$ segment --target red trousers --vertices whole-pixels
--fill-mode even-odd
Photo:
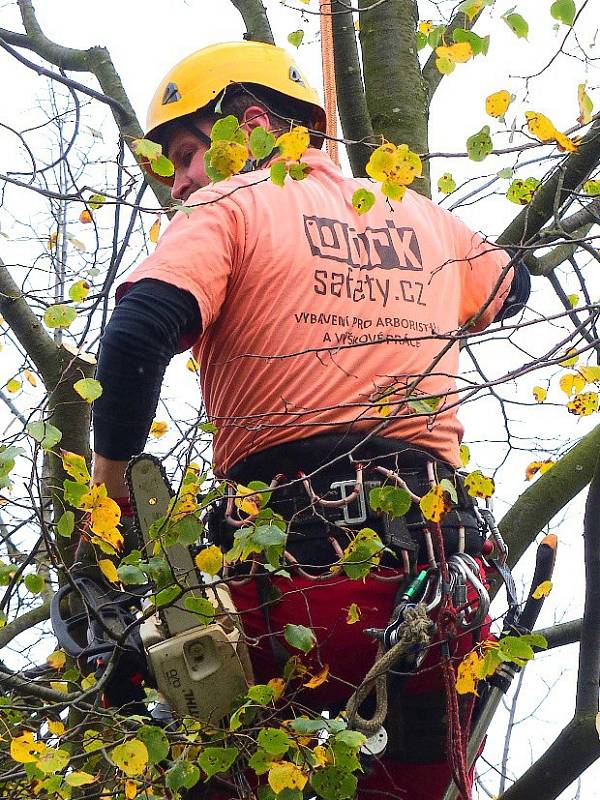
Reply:
[[[256,683],[265,683],[271,678],[280,676],[281,670],[274,657],[270,638],[272,634],[290,655],[299,654],[284,641],[283,630],[287,622],[312,628],[318,643],[302,660],[314,675],[328,664],[330,678],[316,689],[304,689],[295,699],[318,713],[325,707],[345,702],[355,687],[361,683],[375,659],[378,644],[363,633],[365,628],[387,626],[398,586],[396,581],[382,581],[373,576],[358,581],[339,576],[318,580],[295,576],[290,579],[278,577],[271,582],[281,593],[281,599],[269,607],[270,634],[267,628],[255,579],[232,586],[232,597],[241,618],[248,642]],[[358,798],[364,800],[395,795],[404,800],[436,800],[442,796],[450,778],[447,762],[411,763],[396,761],[384,755],[367,775],[359,778]],[[414,695],[444,689],[440,668],[436,668],[440,655],[439,645],[433,645],[418,672],[404,684],[403,691]],[[473,636],[469,634],[453,640],[451,652],[457,663],[473,647]],[[359,607],[360,620],[352,625],[347,622],[348,609],[353,602]],[[477,638],[488,635],[485,630]]]

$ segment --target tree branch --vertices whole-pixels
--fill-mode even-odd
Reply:
[[[586,502],[584,522],[585,598],[579,656],[578,678],[576,698],[576,717],[598,713],[598,689],[600,681],[600,469],[600,457],[596,463]]]
[[[582,624],[582,619],[579,619],[555,625],[548,628],[535,630],[535,633],[543,636],[548,641],[548,650],[578,642],[581,636]]]
[[[360,39],[367,106],[375,135],[397,144],[406,143],[412,151],[422,154],[428,153],[428,132],[429,90],[422,76],[415,45],[415,37],[418,14],[415,0],[391,0],[368,11],[363,10],[373,3],[369,0],[360,0]],[[423,178],[415,181],[411,188],[430,197],[429,164],[425,161]]]
[[[539,478],[523,493],[505,515],[499,524],[499,528],[510,548],[509,562],[512,567],[517,563],[529,545],[534,541],[535,537],[554,516],[588,484],[591,479],[600,445],[600,424],[584,437],[564,455],[554,467]]]
[[[365,168],[371,152],[370,148],[358,142],[364,141],[372,141],[374,136],[367,106],[352,14],[351,10],[345,10],[345,6],[337,0],[331,4],[332,15],[334,42],[336,84],[337,88],[337,102],[344,138],[355,143],[345,145],[354,177],[366,176]]]
[[[36,625],[48,619],[50,614],[50,602],[46,601],[41,605],[27,612],[22,614],[9,624],[0,630],[0,650],[11,642],[11,641],[22,633]]]
[[[585,181],[600,161],[600,117],[598,117],[579,144],[577,150],[562,162],[536,192],[530,204],[524,208],[497,239],[498,245],[512,245],[529,244],[558,209],[571,197],[573,192]]]
[[[241,15],[245,23],[247,32],[243,37],[248,40],[263,42],[270,44],[276,44],[273,35],[268,19],[266,9],[261,0],[230,0],[232,4]]]

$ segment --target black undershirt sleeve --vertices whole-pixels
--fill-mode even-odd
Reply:
[[[503,321],[519,313],[525,306],[530,296],[531,284],[531,280],[529,270],[522,260],[518,260],[514,264],[513,268],[514,272],[510,291],[503,304],[500,310],[495,317],[494,322],[498,322]],[[512,256],[511,250],[507,248],[507,252]]]
[[[155,414],[165,370],[174,355],[189,348],[201,333],[201,319],[197,301],[191,293],[159,280],[143,279],[133,285],[116,306],[102,337],[98,360],[97,377],[103,388],[103,394],[93,405],[94,449],[96,453],[112,460],[126,460],[143,450],[149,430]]]

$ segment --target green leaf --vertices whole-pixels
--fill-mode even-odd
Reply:
[[[375,563],[373,559],[374,552],[368,543],[363,542],[359,544],[344,558],[343,565],[343,569],[346,575],[352,580],[357,580],[365,577],[369,574]]]
[[[162,729],[156,726],[150,725],[144,725],[136,731],[136,737],[144,743],[148,752],[148,760],[149,764],[154,764],[158,763],[166,758],[170,749],[170,744],[166,735]]]
[[[266,706],[273,700],[274,692],[272,688],[265,684],[259,684],[251,687],[248,691],[247,695],[249,699],[260,705]]]
[[[507,660],[509,660],[521,666],[528,661],[534,658],[534,652],[530,644],[520,636],[506,636],[499,639],[499,653]]]
[[[57,304],[49,307],[44,313],[43,320],[47,327],[53,329],[66,329],[70,326],[77,316],[77,312],[75,308],[61,304]]]
[[[357,778],[352,774],[347,772],[336,766],[328,765],[312,773],[310,780],[310,784],[317,794],[325,800],[349,800],[354,796],[357,785]]]
[[[376,201],[376,198],[374,193],[364,188],[360,188],[353,193],[352,200],[352,205],[359,215],[365,214],[372,208]]]
[[[600,180],[587,180],[583,185],[583,191],[586,195],[591,196],[595,196],[600,195]]]
[[[65,511],[59,519],[56,528],[57,532],[61,537],[70,538],[74,530],[75,524],[75,517],[73,511]]]
[[[288,168],[284,160],[274,162],[270,169],[270,176],[271,180],[275,185],[283,187],[285,179],[288,173]]]
[[[12,445],[7,447],[0,445],[0,488],[11,488],[12,484],[9,478],[11,472],[15,465],[16,457],[24,452],[22,448]]]
[[[316,639],[312,630],[302,625],[286,624],[284,628],[284,639],[293,647],[307,653],[316,645]]]
[[[235,761],[238,755],[239,751],[237,747],[222,748],[206,747],[200,754],[198,758],[198,763],[206,774],[206,780],[218,773],[227,772]]]
[[[557,0],[551,5],[550,12],[553,18],[572,28],[576,14],[576,6],[574,0]]]
[[[508,179],[512,178],[513,172],[514,172],[512,168],[503,168],[496,173],[499,178],[504,179]]]
[[[252,130],[249,139],[249,146],[252,157],[258,160],[262,160],[271,154],[275,146],[275,137],[261,125]]]
[[[292,744],[292,742],[285,732],[276,728],[264,728],[259,731],[257,741],[258,745],[268,753],[275,756],[285,754],[289,749]]]
[[[513,32],[518,38],[528,38],[529,27],[527,22],[519,13],[510,13],[502,17],[502,18]]]
[[[126,585],[142,585],[147,584],[148,580],[144,572],[138,567],[134,565],[124,564],[122,563],[117,570],[118,577],[121,582]]]
[[[246,141],[244,133],[240,128],[238,119],[233,115],[229,115],[216,121],[212,128],[210,137],[213,142],[221,140],[226,141],[233,141],[243,145]]]
[[[87,203],[90,209],[95,210],[99,209],[103,205],[107,198],[102,194],[92,194],[88,200]]]
[[[393,517],[402,517],[408,512],[412,505],[412,501],[409,493],[404,488],[393,486],[385,486],[371,489],[369,493],[369,502],[373,511],[381,511],[388,514]]]
[[[524,641],[533,648],[538,649],[547,649],[548,645],[547,639],[543,635],[534,633],[532,634],[526,634],[520,637]]]
[[[417,51],[419,51],[426,47],[428,42],[428,38],[427,35],[420,31],[417,31],[416,36],[416,47]]]
[[[169,546],[176,543],[188,546],[196,544],[201,538],[204,531],[204,527],[202,523],[194,514],[189,514],[184,517],[169,525],[167,533],[163,537],[164,545]]]
[[[470,43],[474,57],[480,54],[487,55],[489,47],[490,36],[481,37],[473,32],[458,28],[453,31],[453,39],[455,43],[466,42]]]
[[[258,776],[262,775],[268,772],[271,764],[273,760],[271,755],[270,755],[263,750],[258,749],[248,761],[248,765],[254,772]]]
[[[165,779],[166,787],[175,793],[182,788],[190,789],[200,780],[200,772],[197,766],[186,760],[180,760],[166,772]]]
[[[68,294],[70,299],[74,302],[80,302],[85,300],[90,290],[90,284],[85,280],[80,280],[70,286]]]
[[[436,411],[439,407],[441,401],[440,397],[423,398],[417,397],[409,397],[406,402],[409,407],[410,408],[417,413],[422,414],[430,414]]]
[[[82,399],[91,404],[102,395],[103,390],[100,382],[92,378],[79,379],[80,380],[73,384],[73,388]]]
[[[457,11],[465,14],[472,21],[483,7],[493,5],[494,0],[464,0],[459,5]]]
[[[197,429],[203,432],[207,433],[214,434],[218,433],[218,428],[213,423],[209,422],[201,423],[197,426]]]
[[[493,150],[493,146],[490,134],[490,128],[486,125],[477,133],[469,137],[466,144],[468,154],[470,159],[479,162],[484,160]]]
[[[304,36],[304,32],[301,28],[288,34],[287,39],[290,44],[298,49],[303,40]]]
[[[68,751],[64,749],[51,749],[49,748],[42,753],[36,763],[36,767],[43,772],[47,774],[62,771],[68,764],[70,759],[70,755]]]
[[[296,181],[302,180],[306,178],[310,171],[310,167],[305,163],[292,163],[288,165],[288,173],[291,178]]]
[[[164,155],[160,155],[159,157],[150,161],[150,167],[154,173],[162,177],[170,177],[174,175],[175,169],[173,163]]]
[[[136,139],[132,141],[132,149],[139,157],[147,159],[151,161],[158,159],[162,153],[162,145],[147,139]]]
[[[446,57],[447,56],[437,57],[435,62],[437,70],[443,75],[449,75],[455,70],[456,66],[455,62]]]
[[[340,741],[349,747],[355,749],[355,750],[359,748],[366,742],[367,738],[365,735],[357,731],[346,729],[337,734],[335,737],[336,742]]]
[[[170,586],[158,592],[158,593],[155,597],[154,603],[157,608],[162,607],[171,603],[181,595],[182,591],[179,586]]]
[[[39,594],[44,588],[45,582],[42,576],[38,574],[34,573],[28,573],[24,579],[24,583],[29,592],[33,594]]]
[[[443,488],[450,496],[453,503],[458,504],[458,500],[457,491],[455,486],[449,478],[445,478],[440,481],[440,484]]]
[[[65,479],[63,483],[64,491],[64,499],[66,503],[76,508],[80,507],[82,496],[89,491],[89,487],[85,484],[75,482],[68,479]]]
[[[507,199],[515,204],[524,205],[528,205],[531,201],[537,188],[540,186],[540,181],[533,177],[523,179],[517,179],[513,180],[508,189],[506,195]]]
[[[26,430],[33,439],[39,443],[44,450],[50,450],[62,440],[62,432],[57,428],[49,423],[41,421],[28,423]]]
[[[427,37],[427,41],[430,47],[434,49],[439,45],[443,34],[445,30],[445,25],[439,25],[431,30]]]
[[[183,604],[185,609],[197,615],[202,624],[209,624],[213,621],[215,613],[215,607],[205,598],[188,595],[184,600]]]
[[[336,766],[347,772],[353,772],[361,768],[360,762],[357,756],[357,748],[350,746],[336,736],[330,743],[334,756],[334,762]]]
[[[439,191],[445,194],[449,194],[455,191],[457,185],[451,173],[444,173],[439,179],[437,185]]]
[[[263,547],[283,545],[286,541],[288,535],[275,525],[261,525],[255,529],[253,536],[254,541]]]

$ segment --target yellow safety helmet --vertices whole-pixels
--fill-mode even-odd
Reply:
[[[212,45],[192,53],[170,70],[160,83],[151,101],[148,111],[145,138],[160,142],[160,129],[163,125],[196,112],[216,100],[227,87],[236,84],[255,84],[275,91],[295,100],[305,103],[313,109],[313,129],[325,132],[326,118],[325,111],[317,93],[310,85],[286,50],[269,44],[251,41],[243,41]],[[171,184],[173,180],[162,178],[163,182]]]

